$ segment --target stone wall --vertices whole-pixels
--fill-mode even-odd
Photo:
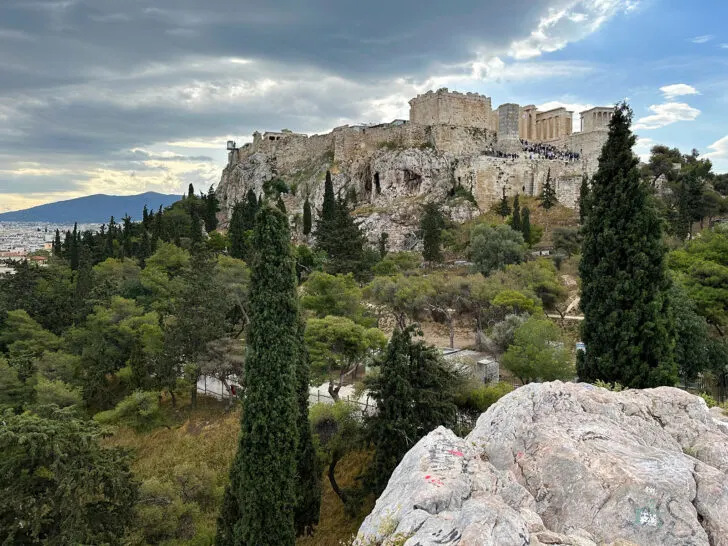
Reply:
[[[456,125],[466,127],[476,127],[486,129],[493,129],[491,113],[492,107],[490,98],[476,93],[470,93],[464,94],[456,92],[449,92],[446,87],[435,92],[431,91],[415,98],[410,101],[410,122],[425,125]]]
[[[613,108],[609,107],[596,107],[581,113],[581,128],[582,132],[589,132],[597,130],[608,130],[609,121],[610,121],[613,114]]]
[[[507,196],[514,196],[518,193],[533,196],[539,196],[547,176],[550,171],[559,202],[568,207],[575,207],[578,202],[581,180],[584,173],[584,165],[581,161],[541,160],[532,160],[523,158],[507,159],[488,156],[480,156],[466,162],[459,162],[454,171],[456,179],[465,187],[471,190],[481,210],[486,210],[501,199],[504,191]]]

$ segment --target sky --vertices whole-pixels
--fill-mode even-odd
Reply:
[[[504,103],[535,104],[543,109],[564,105],[575,111],[628,99],[634,111],[634,129],[639,138],[635,152],[646,158],[652,145],[663,144],[689,152],[694,148],[713,162],[716,173],[728,170],[728,2],[718,0],[367,0],[0,0],[0,212],[90,194],[183,193],[191,182],[201,191],[218,182],[226,161],[225,140],[250,141],[255,130],[288,130],[319,134],[344,124],[388,121],[408,117],[408,99],[440,86],[490,95],[494,106]]]

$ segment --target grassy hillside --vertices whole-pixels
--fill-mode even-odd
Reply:
[[[134,452],[133,472],[142,485],[142,503],[136,520],[138,525],[129,539],[130,544],[141,546],[147,544],[198,546],[213,544],[217,517],[227,482],[229,469],[237,448],[240,411],[226,412],[224,406],[211,399],[200,398],[198,409],[192,410],[187,402],[182,402],[176,411],[165,403],[166,425],[147,433],[138,433],[123,427],[105,441],[110,445],[127,447]],[[323,485],[321,520],[314,536],[299,539],[297,543],[303,546],[339,546],[340,542],[355,534],[364,516],[372,509],[373,499],[363,508],[361,517],[353,519],[346,516],[342,504],[325,478]],[[353,486],[356,476],[360,475],[368,458],[367,453],[354,453],[341,461],[337,467],[337,478],[341,486]]]

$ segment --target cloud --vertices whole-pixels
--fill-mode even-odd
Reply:
[[[660,89],[668,100],[680,96],[686,95],[699,94],[699,92],[695,88],[691,86],[686,84],[681,83],[661,87]]]
[[[728,43],[722,43],[721,42],[720,47],[724,49],[728,49]]]
[[[708,153],[702,155],[703,158],[708,158],[713,162],[715,171],[718,172],[728,172],[728,135],[707,146],[711,151]]]
[[[697,36],[691,39],[690,41],[695,44],[701,44],[706,43],[714,39],[715,35],[700,35],[702,36]]]
[[[580,40],[599,29],[605,22],[617,14],[632,11],[639,5],[639,1],[623,0],[578,0],[559,3],[553,6],[540,19],[538,25],[527,38],[513,41],[509,49],[509,55],[517,59],[525,59],[535,57],[544,53],[556,51],[564,48],[568,43]]]
[[[635,145],[633,150],[635,154],[639,157],[641,161],[645,163],[649,161],[650,153],[651,148],[657,143],[652,139],[645,137],[638,136],[637,141]]]
[[[364,3],[311,0],[281,4],[259,0],[207,0],[203,6],[196,0],[156,0],[153,4],[112,0],[10,0],[0,3],[0,155],[0,193],[50,195],[64,186],[70,192],[129,192],[147,189],[182,191],[190,180],[203,186],[218,179],[226,157],[225,140],[247,141],[254,130],[289,128],[307,133],[324,132],[339,124],[407,117],[409,98],[428,89],[447,85],[463,90],[479,90],[485,83],[538,82],[557,77],[561,81],[590,75],[595,68],[589,63],[564,60],[528,61],[529,57],[560,49],[598,30],[610,17],[635,9],[635,0],[463,0],[455,3],[376,0]],[[43,157],[43,167],[63,175],[55,177],[22,172],[20,164]]]
[[[634,130],[651,130],[661,128],[679,121],[692,121],[696,119],[701,112],[685,103],[671,102],[662,104],[649,106],[649,110],[654,113],[652,115],[640,118],[635,123]]]

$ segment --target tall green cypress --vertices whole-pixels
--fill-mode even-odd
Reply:
[[[230,242],[230,256],[239,259],[245,259],[247,253],[246,236],[244,223],[245,203],[241,202],[234,203],[231,219],[229,225],[228,235]]]
[[[311,232],[312,226],[312,217],[310,201],[307,195],[303,207],[303,234],[308,236]]]
[[[53,244],[53,255],[59,258],[62,254],[62,244],[59,229],[57,228],[55,232],[55,236]]]
[[[503,188],[503,195],[498,207],[498,212],[504,219],[511,213],[511,209],[506,195],[505,188]]]
[[[295,273],[287,218],[277,209],[267,206],[258,213],[253,243],[257,250],[252,264],[250,298],[250,321],[247,334],[247,354],[239,447],[231,472],[231,481],[218,527],[217,545],[278,546],[293,546],[295,542],[294,514],[296,494],[296,461],[299,411],[296,397],[299,320]]]
[[[195,196],[195,192],[194,187],[192,183],[190,183],[188,187],[188,192],[187,196],[189,197],[193,197]]]
[[[279,194],[276,200],[276,206],[279,210],[285,214],[287,214],[287,212],[284,201],[283,200],[281,194]]]
[[[530,210],[525,206],[522,211],[521,226],[521,232],[523,236],[525,243],[530,246],[531,242],[531,233],[530,214]]]
[[[122,251],[123,253],[122,257],[127,258],[132,257],[132,227],[131,218],[127,213],[123,219],[122,242]]]
[[[256,215],[261,205],[254,190],[251,187],[246,194],[246,197],[244,201],[242,221],[243,232],[245,232],[254,230],[255,226],[255,221]]]
[[[77,222],[76,224],[75,222],[69,245],[69,256],[70,266],[73,271],[77,270],[79,266],[80,255],[79,254],[79,238]]]
[[[514,198],[511,224],[511,228],[516,231],[521,231],[522,225],[520,206],[519,199],[519,193]]]
[[[588,179],[587,175],[583,175],[581,184],[580,189],[579,202],[580,224],[584,225],[586,217],[588,216],[589,204],[589,191],[590,191]]]
[[[321,475],[313,442],[309,421],[309,397],[310,365],[308,352],[304,340],[305,324],[303,320],[299,320],[297,333],[298,353],[296,372],[297,385],[298,417],[298,442],[296,458],[297,465],[295,522],[296,534],[299,536],[312,534],[313,528],[319,521],[321,498]]]
[[[217,229],[218,223],[217,214],[219,210],[219,202],[213,187],[211,184],[205,199],[205,230],[209,233]]]
[[[543,187],[542,192],[540,197],[541,205],[544,209],[550,209],[558,203],[556,192],[551,180],[550,168],[547,173],[547,177]]]
[[[580,379],[586,381],[601,380],[620,383],[633,389],[674,384],[677,379],[677,370],[673,356],[674,324],[666,292],[670,285],[665,266],[665,247],[662,240],[662,224],[648,189],[640,179],[638,160],[632,151],[636,139],[630,129],[633,111],[623,102],[616,107],[610,123],[610,133],[599,159],[599,168],[592,181],[589,210],[583,230],[584,237],[580,267],[582,283],[581,305],[585,318],[582,324],[582,338],[586,345],[586,353],[580,352],[577,367]]]
[[[442,261],[441,246],[442,230],[444,226],[444,220],[441,212],[436,203],[427,203],[423,209],[423,214],[420,221],[420,229],[423,240],[423,256],[426,261],[438,263]]]

